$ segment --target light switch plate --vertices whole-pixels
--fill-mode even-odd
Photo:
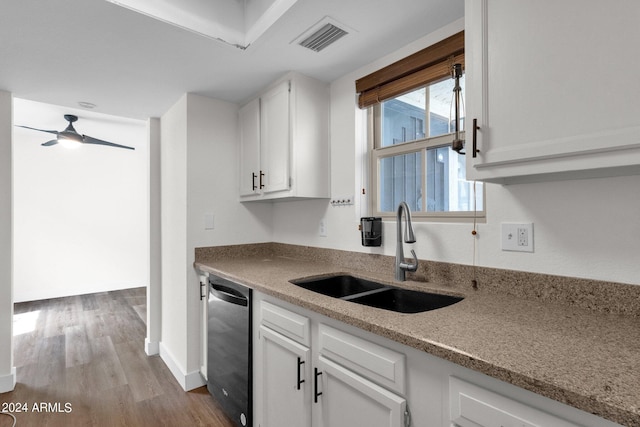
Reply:
[[[501,223],[501,246],[503,251],[534,252],[533,239],[533,223]]]
[[[205,230],[213,230],[214,228],[214,215],[212,214],[205,214],[204,217],[204,226]]]

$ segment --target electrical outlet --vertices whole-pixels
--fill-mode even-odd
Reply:
[[[525,227],[518,227],[517,230],[517,240],[518,238],[517,245],[520,246],[524,246],[524,247],[528,246],[528,229]]]
[[[533,252],[533,223],[501,223],[501,245],[503,251],[510,251]]]
[[[319,225],[319,236],[322,237],[326,237],[327,235],[327,227],[325,219],[324,218],[320,220]]]

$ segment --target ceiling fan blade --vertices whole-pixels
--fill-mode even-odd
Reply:
[[[52,130],[47,130],[30,127],[21,125],[15,125],[15,126],[28,129],[44,132],[55,134],[58,134],[58,131]]]
[[[102,145],[128,149],[133,150],[135,150],[135,148],[106,141],[95,138],[85,135],[83,135],[83,142],[85,143]]]
[[[58,143],[58,140],[56,139],[52,139],[54,140],[51,140],[40,145],[45,146],[50,146],[54,145]]]

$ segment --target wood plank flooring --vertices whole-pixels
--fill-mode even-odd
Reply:
[[[14,391],[0,395],[0,411],[10,409],[17,419],[16,427],[35,426],[67,427],[84,426],[193,426],[234,427],[233,423],[227,418],[204,387],[188,392],[182,389],[159,356],[148,356],[144,353],[146,300],[145,288],[132,289],[15,304],[14,343],[14,363],[17,369],[17,384]],[[11,427],[13,420],[3,414],[0,418],[0,427]],[[20,333],[25,326],[31,331]]]

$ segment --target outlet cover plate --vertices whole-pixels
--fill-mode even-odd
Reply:
[[[322,218],[319,223],[318,235],[321,237],[327,237],[327,227],[326,220],[323,218]]]
[[[533,223],[501,223],[501,247],[503,251],[534,252],[533,239]]]

